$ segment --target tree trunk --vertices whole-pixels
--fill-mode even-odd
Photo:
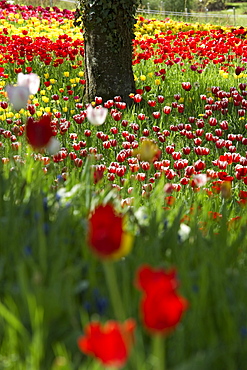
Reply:
[[[132,100],[128,97],[130,93],[135,93],[135,86],[132,65],[132,52],[133,24],[129,20],[129,10],[123,5],[124,1],[119,0],[114,2],[108,0],[106,8],[102,7],[102,0],[98,1],[99,5],[97,5],[97,0],[94,3],[94,9],[90,8],[90,11],[84,13],[84,24],[85,32],[84,36],[85,42],[85,68],[86,90],[86,100],[90,102],[94,100],[96,96],[102,97],[104,102],[119,95],[126,104],[131,104]]]

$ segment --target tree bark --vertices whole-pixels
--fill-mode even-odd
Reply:
[[[135,93],[135,85],[132,67],[132,53],[133,25],[128,21],[129,13],[125,6],[123,6],[124,0],[115,1],[114,7],[110,9],[111,1],[108,0],[108,8],[102,8],[102,0],[98,4],[94,0],[94,9],[84,15],[84,25],[85,31],[84,35],[85,49],[85,60],[86,100],[90,102],[94,100],[96,96],[102,97],[104,102],[119,95],[126,104],[131,104],[132,100],[128,97],[130,93]],[[99,20],[103,21],[100,24]]]

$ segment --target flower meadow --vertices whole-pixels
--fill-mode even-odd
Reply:
[[[243,28],[225,27],[204,24],[137,18],[133,43],[133,68],[137,90],[129,92],[134,104],[128,106],[118,95],[105,102],[99,95],[91,103],[84,100],[83,92],[85,87],[83,30],[73,25],[74,11],[10,4],[1,0],[0,13],[0,157],[0,369],[59,370],[105,369],[152,370],[246,370],[247,334],[246,205],[247,201],[247,30]]]

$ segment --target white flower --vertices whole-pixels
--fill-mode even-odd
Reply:
[[[27,108],[26,107],[28,101],[29,95],[34,94],[36,94],[39,88],[40,83],[40,79],[38,75],[32,73],[25,75],[23,73],[19,73],[17,77],[17,86],[9,85],[6,86],[6,91],[10,102],[13,106],[16,111],[18,111],[23,108]]]
[[[104,123],[108,112],[108,109],[100,106],[93,108],[92,105],[89,105],[86,111],[88,121],[92,124],[96,126],[101,125]]]
[[[19,73],[17,77],[17,85],[20,86],[24,86],[28,88],[30,93],[31,94],[33,95],[37,93],[40,85],[40,79],[38,75],[33,73],[28,74],[26,75],[22,73]]]
[[[9,100],[13,106],[16,111],[18,111],[23,108],[26,108],[27,103],[30,93],[28,87],[24,86],[17,86],[7,85],[6,88],[6,90]]]
[[[178,232],[179,240],[182,242],[186,240],[187,239],[188,239],[191,229],[189,226],[183,223],[181,223],[180,226],[180,228]]]
[[[194,175],[193,179],[195,184],[197,185],[195,186],[201,187],[205,185],[206,185],[207,181],[207,175],[205,174],[196,174],[198,175]]]

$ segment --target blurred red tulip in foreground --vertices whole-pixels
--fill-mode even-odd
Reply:
[[[135,323],[134,319],[128,319],[122,324],[116,321],[109,321],[103,325],[99,322],[93,322],[87,325],[85,329],[85,335],[78,339],[78,345],[81,351],[87,355],[93,356],[100,360],[104,366],[118,368],[122,368],[126,363],[132,346],[134,341],[134,337]]]

